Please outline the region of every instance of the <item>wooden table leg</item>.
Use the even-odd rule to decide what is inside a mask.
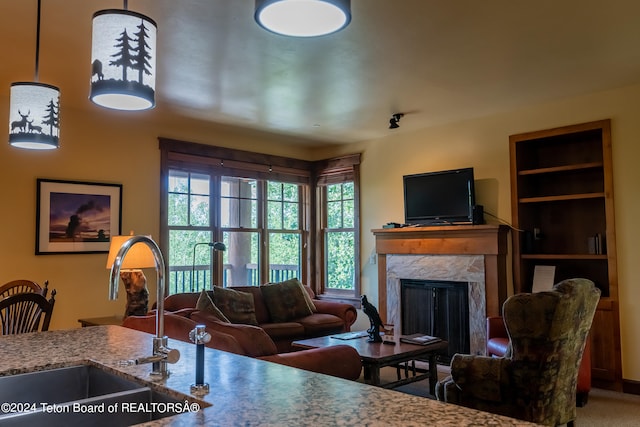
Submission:
[[[377,386],[381,385],[380,374],[380,367],[377,365],[372,365],[374,366],[370,366],[370,376],[371,376],[370,380],[370,384]]]
[[[431,395],[435,397],[435,390],[438,379],[437,363],[436,359],[436,355],[433,353],[428,356],[429,366],[429,390]]]

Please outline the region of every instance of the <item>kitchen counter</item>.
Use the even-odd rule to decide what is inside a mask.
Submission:
[[[152,335],[116,326],[96,326],[94,327],[0,337],[0,376],[84,364],[106,365],[123,377],[136,377],[138,381],[147,382],[150,386],[180,399],[201,404],[201,410],[140,424],[146,426],[315,426],[465,426],[534,426],[529,423],[368,385],[315,373],[207,348],[205,352],[205,380],[210,386],[210,392],[201,398],[190,394],[190,386],[195,380],[195,345],[170,339],[169,347],[177,349],[182,353],[179,362],[168,366],[171,374],[167,379],[155,381],[150,378],[151,365],[116,366],[116,362],[152,355]]]

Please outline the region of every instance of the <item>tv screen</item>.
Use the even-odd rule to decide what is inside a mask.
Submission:
[[[420,225],[472,224],[473,220],[473,208],[475,204],[475,197],[473,168],[459,169],[403,176],[404,188],[405,224]]]

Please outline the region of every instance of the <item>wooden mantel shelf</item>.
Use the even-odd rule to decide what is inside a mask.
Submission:
[[[381,316],[386,317],[387,296],[386,259],[387,255],[484,255],[485,271],[486,303],[487,316],[500,315],[502,304],[507,296],[506,258],[508,251],[508,227],[504,225],[488,225],[465,225],[393,228],[389,229],[375,229],[371,230],[376,240],[376,252],[378,256],[378,300]]]
[[[371,230],[376,238],[376,253],[381,254],[422,254],[495,255],[507,253],[507,237],[508,227],[504,225],[460,225],[454,226],[409,227],[385,229],[377,229]]]

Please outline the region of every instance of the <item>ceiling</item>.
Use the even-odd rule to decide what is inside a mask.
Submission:
[[[369,140],[436,125],[484,116],[532,104],[640,83],[640,3],[636,0],[484,0],[352,0],[352,21],[344,31],[318,38],[288,38],[263,31],[253,20],[254,0],[130,0],[127,7],[155,19],[158,25],[156,108],[146,112],[127,113],[159,121],[168,115],[293,136],[305,144],[335,144]],[[62,107],[102,110],[89,101],[91,17],[98,9],[122,9],[123,2],[107,0],[42,0],[39,81],[60,87]],[[8,98],[10,83],[34,80],[37,0],[3,0],[0,6],[0,58],[0,96]],[[392,113],[405,113],[397,130],[388,129]]]

